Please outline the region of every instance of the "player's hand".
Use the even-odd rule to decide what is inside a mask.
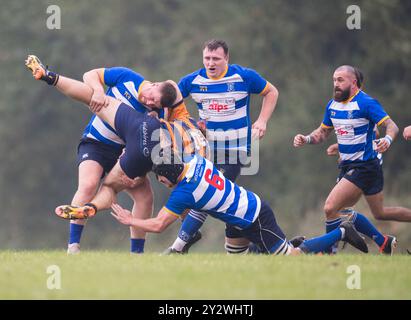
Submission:
[[[411,126],[406,126],[408,127],[404,128],[403,135],[404,139],[407,140],[411,140]]]
[[[113,203],[111,207],[113,211],[111,214],[116,220],[125,225],[131,226],[130,225],[132,224],[132,220],[133,218],[130,211],[123,208],[120,205]]]
[[[198,122],[197,120],[197,125],[199,129],[203,134],[205,137],[206,135],[206,121],[204,120],[199,120]]]
[[[387,151],[390,146],[391,142],[386,138],[385,137],[380,139],[374,140],[375,146],[375,151],[377,151],[379,153],[383,153]]]
[[[150,116],[158,119],[159,117],[159,116],[158,112],[153,110],[153,111],[148,112],[149,117]]]
[[[257,120],[252,126],[252,137],[256,139],[259,139],[263,138],[266,132],[266,127],[267,125],[265,121],[261,120]]]
[[[306,144],[307,143],[307,139],[306,136],[305,136],[301,134],[297,134],[294,138],[293,146],[296,147],[300,147]]]
[[[93,113],[97,113],[98,112],[103,108],[107,107],[109,104],[109,100],[105,93],[100,91],[94,91],[93,95],[89,104],[89,108]]]
[[[339,154],[338,148],[338,144],[334,144],[330,145],[327,149],[326,152],[328,156],[335,156]]]

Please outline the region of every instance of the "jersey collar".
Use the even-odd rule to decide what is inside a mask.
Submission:
[[[227,75],[228,69],[228,65],[227,65],[223,73],[218,77],[214,78],[209,75],[207,71],[206,72],[208,78],[212,80],[218,80],[224,77],[225,77],[226,73]]]
[[[346,100],[342,102],[344,104],[350,102],[358,95],[361,90],[359,88],[356,93]]]

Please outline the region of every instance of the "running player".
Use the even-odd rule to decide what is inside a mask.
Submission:
[[[333,76],[334,88],[334,98],[327,105],[324,118],[321,126],[308,135],[297,134],[294,139],[294,147],[300,147],[306,144],[318,144],[324,141],[334,129],[336,133],[341,161],[339,165],[341,170],[338,182],[329,194],[324,207],[326,218],[326,230],[331,231],[339,226],[341,222],[339,212],[342,208],[351,207],[363,194],[375,219],[382,220],[411,221],[411,210],[403,207],[383,207],[383,177],[382,166],[377,154],[386,152],[398,133],[398,128],[394,122],[388,115],[378,101],[368,95],[360,89],[362,80],[357,69],[351,66],[344,65],[336,69]],[[368,225],[361,232],[371,237],[379,245],[380,251],[390,254],[396,245],[396,237],[379,234]],[[375,125],[386,128],[386,135],[382,139],[375,140]]]

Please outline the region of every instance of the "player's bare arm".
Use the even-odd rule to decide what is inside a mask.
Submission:
[[[319,127],[310,134],[306,136],[302,134],[298,134],[294,137],[294,141],[293,143],[294,147],[300,147],[306,144],[319,144],[326,140],[329,136],[333,129],[332,127],[326,127],[322,125],[319,126],[321,127]]]
[[[376,151],[382,153],[387,151],[393,141],[396,137],[399,131],[398,127],[392,119],[389,118],[380,124],[380,127],[385,127],[386,134],[384,138],[378,139],[378,141],[376,147]]]
[[[94,113],[99,112],[103,108],[109,106],[109,101],[105,93],[104,82],[104,74],[105,68],[99,68],[97,69],[93,69],[84,73],[83,78],[84,83],[91,87],[93,90],[93,94],[91,98],[89,106],[91,111]]]
[[[169,225],[178,219],[178,216],[170,213],[163,207],[155,218],[145,219],[146,220],[135,218],[132,216],[130,211],[123,208],[117,204],[113,204],[111,207],[113,211],[112,216],[117,219],[120,223],[138,228],[145,232],[160,233],[166,229]]]
[[[274,85],[270,84],[267,88],[262,94],[263,97],[262,108],[259,116],[255,123],[252,125],[253,137],[260,139],[265,136],[267,124],[271,116],[275,109],[277,102],[279,94],[278,90]]]
[[[53,81],[53,85],[63,94],[73,99],[83,103],[89,106],[94,93],[93,89],[88,85],[83,82],[59,75],[54,78],[50,76]],[[111,97],[106,96],[108,106],[95,113],[99,117],[115,129],[114,123],[116,111],[121,102]],[[26,61],[27,68],[31,70],[34,78],[37,80],[42,80],[48,77],[49,72],[36,56],[29,55]]]

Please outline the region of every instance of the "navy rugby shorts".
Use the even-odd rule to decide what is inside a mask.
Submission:
[[[264,201],[262,201],[259,215],[255,221],[251,225],[251,226],[245,229],[239,229],[232,226],[228,231],[226,228],[226,234],[228,238],[236,238],[243,237],[254,243],[258,247],[260,252],[268,254],[286,254],[289,248],[289,245],[285,235],[277,223],[273,212],[269,205]]]
[[[77,165],[87,160],[92,160],[97,162],[103,167],[104,171],[103,176],[109,172],[113,168],[122,152],[123,147],[118,147],[110,145],[94,139],[88,138],[82,138],[78,146],[77,159]]]
[[[354,184],[363,191],[364,195],[373,195],[378,193],[383,190],[384,181],[383,174],[382,166],[380,163],[380,159],[369,160],[371,161],[358,162],[352,163],[340,166],[341,171],[337,180],[337,182],[344,178],[348,180]]]

